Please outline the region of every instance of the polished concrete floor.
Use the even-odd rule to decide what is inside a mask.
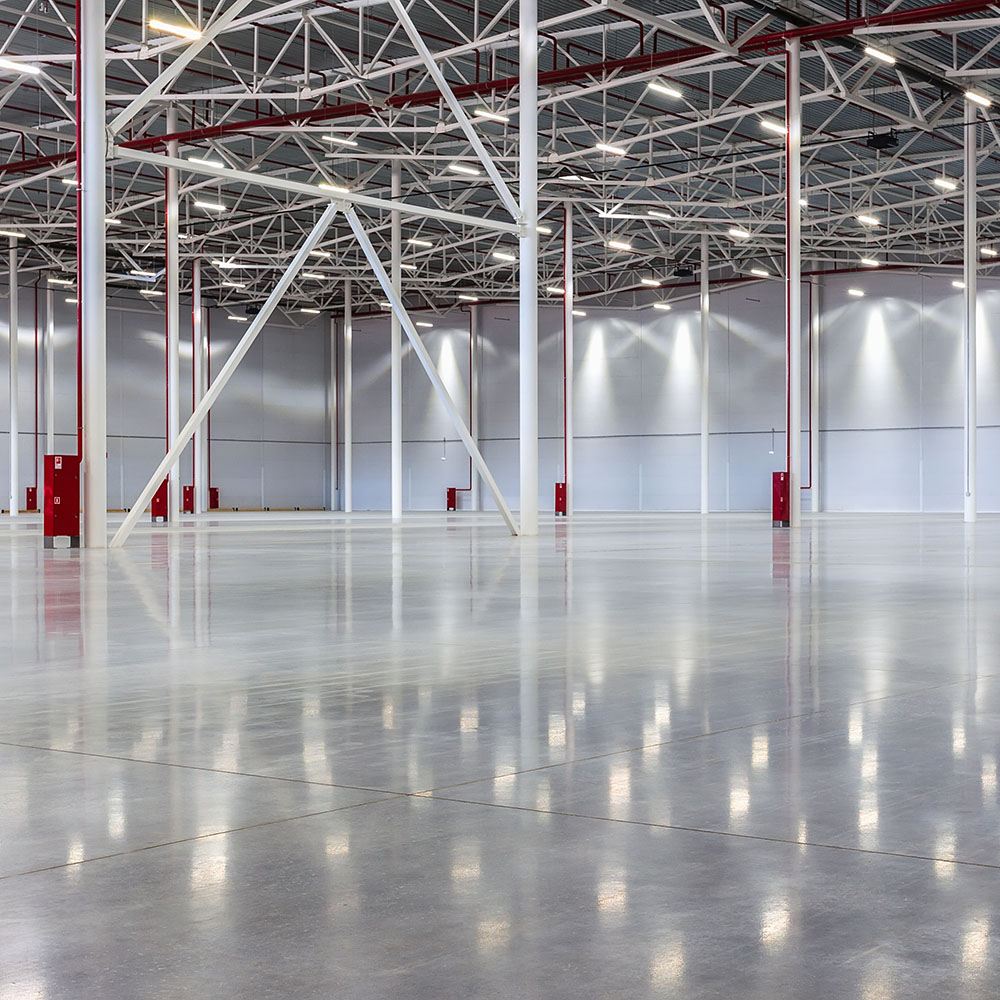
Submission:
[[[1000,987],[1000,519],[965,527],[957,517],[816,517],[799,532],[773,531],[765,516],[580,515],[571,523],[544,523],[538,540],[510,540],[495,515],[413,515],[395,532],[381,515],[228,515],[171,529],[143,527],[122,552],[43,551],[32,518],[0,528],[0,1000],[215,997],[266,998],[834,998],[995,997]]]

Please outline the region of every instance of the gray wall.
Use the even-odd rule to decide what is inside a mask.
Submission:
[[[872,272],[827,279],[820,292],[821,346],[820,449],[814,460],[823,509],[850,511],[959,511],[962,503],[962,296],[947,278]],[[576,506],[583,510],[695,510],[699,495],[698,316],[694,296],[665,313],[649,308],[586,309],[589,315],[576,321]],[[328,320],[320,317],[298,329],[293,316],[270,324],[224,393],[213,414],[213,484],[221,488],[223,506],[329,507]],[[771,472],[783,467],[784,380],[783,285],[761,281],[713,295],[711,424],[712,506],[715,510],[766,510],[769,504]],[[130,504],[163,450],[163,314],[151,304],[114,302],[109,315],[109,504]],[[411,509],[442,509],[446,487],[467,485],[468,460],[413,353],[404,348],[404,505]],[[355,334],[355,509],[385,510],[389,505],[388,318],[358,319]],[[481,307],[480,431],[487,460],[510,505],[517,505],[517,310],[511,306]],[[993,461],[1000,430],[1000,388],[997,384],[1000,286],[986,281],[981,287],[980,378],[980,507],[1000,511],[1000,477]],[[540,317],[540,503],[551,510],[554,483],[562,478],[561,309],[543,305]],[[459,407],[468,411],[468,315],[457,310],[422,333]],[[74,451],[72,308],[57,294],[57,448]],[[21,374],[22,486],[33,481],[33,301],[30,287],[21,289]],[[0,480],[7,489],[6,315],[0,305]],[[213,371],[217,371],[245,328],[213,309]],[[190,412],[190,327],[182,322],[182,418]],[[851,286],[866,290],[864,300],[848,296]],[[181,466],[189,483],[190,454]]]

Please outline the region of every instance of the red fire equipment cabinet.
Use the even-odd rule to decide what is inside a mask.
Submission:
[[[168,517],[168,480],[165,479],[152,498],[151,505],[151,519],[154,523],[159,520],[166,521]]]
[[[186,485],[182,487],[182,508],[181,512],[185,514],[194,514],[194,487],[190,485]]]
[[[567,512],[567,506],[566,483],[555,483],[555,504],[554,509],[556,515],[566,516]]]
[[[217,510],[219,507],[219,488],[215,487],[209,487],[208,491],[209,497],[209,501],[208,506],[210,510]]]
[[[448,487],[446,490],[446,507],[447,511],[457,511],[457,487]]]
[[[789,477],[787,472],[774,472],[772,476],[772,520],[774,526],[788,527],[790,523],[790,502]]]
[[[38,512],[37,491],[37,487],[32,486],[30,487],[26,487],[26,512]]]
[[[54,539],[59,536],[67,536],[71,547],[80,547],[80,502],[79,457],[74,455],[44,455],[44,501],[43,524],[44,548],[54,548]]]

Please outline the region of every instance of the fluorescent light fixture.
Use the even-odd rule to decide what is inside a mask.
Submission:
[[[224,281],[220,284],[224,287],[239,289],[245,289],[246,285],[242,283],[233,281]]]
[[[736,227],[728,229],[729,235],[734,238],[741,239],[748,239],[752,236],[749,232],[741,228]]]
[[[400,265],[401,268],[407,270],[415,270],[419,267],[415,264],[407,262],[401,262]]]
[[[480,171],[476,169],[460,163],[453,163],[448,165],[447,169],[453,172],[468,176],[480,176]]]
[[[508,262],[515,262],[517,259],[516,255],[506,252],[494,251],[491,256],[495,259]]]
[[[221,161],[205,158],[192,156],[187,158],[188,162],[222,168],[226,165]]]
[[[939,188],[946,191],[955,191],[958,186],[956,182],[945,177],[938,177],[933,180],[933,184]]]
[[[650,90],[678,99],[684,97],[681,91],[660,81],[652,81],[646,85]]]
[[[70,304],[78,304],[80,300],[76,297],[66,297],[64,300],[65,303]]]
[[[105,217],[105,224],[116,225],[122,225],[122,220],[117,218],[111,217]]]
[[[572,182],[581,182],[585,179],[581,175],[573,173],[574,174],[570,174],[562,175],[557,180]]]
[[[565,288],[558,286],[547,286],[546,291],[551,294],[560,295],[565,294]]]
[[[585,311],[577,309],[572,309],[572,315],[578,317],[585,317],[588,315]]]
[[[248,322],[248,317],[231,314],[228,314],[227,317],[230,321],[242,323]]]
[[[551,235],[553,231],[550,227],[542,225],[537,225],[537,230],[538,234]]]
[[[863,266],[870,267],[880,267],[881,265],[879,261],[871,258],[861,258],[860,262]]]
[[[658,302],[653,304],[653,308],[662,311],[671,311],[671,305],[665,302]]]
[[[640,280],[641,284],[651,287],[661,287],[661,282],[653,278],[641,278]]]
[[[865,50],[865,54],[872,58],[882,62],[888,65],[894,65],[896,62],[896,58],[888,53],[872,46],[866,46]]]
[[[625,241],[614,239],[607,241],[607,247],[613,249],[624,251],[630,251],[632,248],[631,244]]]
[[[319,315],[321,311],[319,309],[307,307],[299,308],[299,313],[314,315]]]
[[[182,241],[186,241],[192,239],[194,235],[187,233],[178,233],[178,239]]]
[[[155,277],[155,273],[151,271],[135,268],[129,270],[129,274],[140,277]]]
[[[309,252],[311,255],[326,258],[332,257],[332,253],[329,251],[318,249],[314,249]]]
[[[163,297],[164,293],[161,291],[153,289],[140,289],[140,294],[150,297]]]
[[[391,302],[387,300],[381,300],[379,303],[380,307],[384,309],[392,309],[393,307]]]
[[[855,288],[848,289],[848,294],[853,297],[857,298],[861,298],[865,297],[865,293],[863,290]]]
[[[597,143],[595,146],[596,149],[609,155],[624,156],[627,151],[625,148],[612,145],[605,143]]]
[[[196,200],[194,203],[196,207],[211,211],[226,211],[226,206],[221,203]]]
[[[984,256],[993,257],[998,257],[998,251],[990,247],[983,247],[981,252]]]
[[[429,248],[433,246],[432,242],[421,238],[411,237],[413,238],[408,238],[407,243],[414,246]]]
[[[429,322],[423,321],[416,321],[415,326],[426,329],[433,329],[433,324]]]
[[[477,117],[506,124],[511,120],[508,116],[483,108],[477,108],[473,110],[473,115]]]
[[[858,222],[868,226],[879,226],[880,222],[878,218],[870,215],[858,215],[856,218]]]
[[[13,238],[16,239],[22,238],[24,235],[23,233],[11,230],[0,230],[0,236]]]
[[[340,193],[350,193],[350,189],[346,186],[327,183],[321,183],[317,186],[324,190]]]
[[[809,207],[808,199],[804,198],[800,198],[799,203],[800,207],[807,208]]]
[[[70,280],[56,277],[48,277],[48,283],[54,285],[70,287],[74,286],[74,282]]]
[[[765,278],[770,277],[770,272],[765,269],[761,268],[752,268],[749,273],[758,277]]]
[[[35,66],[31,64],[18,62],[6,58],[0,57],[0,68],[11,70],[15,72],[20,72],[35,75],[39,74],[41,71],[40,67]]]
[[[212,265],[222,269],[234,269],[239,266],[237,263],[231,260],[216,259],[211,261]]]
[[[768,131],[778,134],[785,135],[786,133],[786,126],[782,123],[769,119],[761,119],[761,127]]]
[[[479,300],[478,296],[470,295],[472,294],[459,293],[457,297],[462,300],[467,301],[474,302],[478,302]]]
[[[149,20],[148,26],[154,30],[175,35],[190,40],[196,40],[201,37],[201,33],[199,29],[184,25],[177,25],[154,18]]]
[[[315,272],[303,272],[302,275],[303,278],[319,280],[325,280],[328,276],[321,273]]]
[[[957,289],[962,290],[966,289],[966,282],[959,280],[952,281],[952,286]]]
[[[658,219],[671,220],[675,217],[668,213],[650,208],[646,213],[648,217]]]
[[[60,181],[63,185],[74,187],[78,186],[75,178],[65,177],[67,178],[61,178]]]
[[[987,97],[972,90],[965,91],[965,97],[970,101],[984,107],[989,107],[992,105],[992,101]]]
[[[328,142],[344,145],[352,147],[356,147],[360,144],[355,140],[345,136],[333,135],[323,135],[322,139]]]

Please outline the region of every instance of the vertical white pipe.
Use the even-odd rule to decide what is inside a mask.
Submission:
[[[105,37],[104,4],[82,4],[81,23],[80,117],[81,121],[81,203],[80,250],[81,270],[79,291],[82,331],[83,447],[82,463],[83,497],[83,545],[90,548],[107,548],[107,405],[106,314],[106,244],[105,233],[106,193]]]
[[[564,249],[564,329],[565,343],[564,418],[565,450],[564,475],[566,494],[566,516],[571,516],[573,512],[574,454],[574,315],[575,289],[573,243],[574,234],[573,223],[573,207],[571,202],[565,202]]]
[[[964,299],[965,312],[964,331],[965,405],[964,430],[964,522],[971,523],[977,521],[977,433],[978,421],[977,388],[977,341],[978,273],[977,269],[978,247],[977,189],[978,185],[977,142],[978,113],[974,102],[965,100],[965,175],[964,278],[965,282]]]
[[[343,461],[343,509],[345,513],[351,513],[353,509],[353,343],[352,283],[349,278],[345,283],[345,293],[343,347],[343,425],[344,440]]]
[[[18,263],[15,237],[11,237],[9,253],[9,408],[9,512],[11,518],[17,518],[19,510],[19,364],[18,349],[19,345],[18,300]]]
[[[193,396],[195,407],[200,403],[206,389],[206,371],[205,340],[201,288],[200,258],[195,257],[192,269],[192,373],[194,391]],[[208,498],[206,436],[207,424],[201,424],[195,432],[193,440],[194,470],[194,508],[196,513],[201,514],[208,510]]]
[[[470,305],[470,365],[469,382],[470,404],[470,434],[477,447],[480,447],[479,436],[479,409],[480,349],[479,327],[480,321],[480,306]],[[471,474],[470,509],[477,511],[481,509],[481,478],[473,463],[471,463],[472,470]]]
[[[331,317],[329,327],[329,344],[330,356],[329,379],[329,419],[330,449],[329,510],[334,511],[339,509],[339,499],[337,493],[338,473],[339,469],[338,438],[339,390],[337,363],[338,346],[337,341],[338,333],[336,317]]]
[[[699,392],[700,406],[700,514],[707,515],[710,509],[710,318],[710,278],[709,255],[709,235],[706,231],[701,238],[700,291],[700,388]]]
[[[812,280],[813,304],[810,331],[811,342],[810,387],[810,417],[811,493],[811,511],[817,513],[821,511],[820,477],[821,466],[820,445],[820,399],[821,385],[820,370],[822,286],[819,278]]]
[[[801,152],[802,132],[800,78],[801,43],[798,38],[787,41],[786,77],[787,151],[786,232],[787,306],[786,325],[788,344],[788,433],[787,445],[789,502],[789,523],[793,529],[801,524],[802,449],[801,445],[802,369],[801,346]]]
[[[54,414],[55,410],[54,389],[55,378],[54,369],[54,295],[52,289],[49,285],[46,289],[46,322],[45,345],[45,406],[46,454],[54,454],[55,448],[55,421]]]
[[[522,230],[520,241],[519,304],[519,370],[520,508],[520,535],[528,537],[538,535],[538,381],[537,236],[538,72],[537,0],[521,0],[519,7],[519,188]]]
[[[167,382],[167,430],[168,448],[172,446],[177,438],[180,426],[179,413],[179,256],[178,225],[178,174],[176,169],[168,168],[166,172],[166,248]],[[175,524],[180,518],[180,466],[179,462],[170,467],[168,494],[168,521]],[[172,103],[167,112],[167,132],[177,131],[176,106]],[[168,154],[172,157],[178,156],[178,143],[174,141],[168,144]]]
[[[391,376],[391,514],[393,523],[402,520],[403,496],[402,449],[402,390],[401,377],[402,355],[402,332],[399,319],[393,311],[390,324]],[[391,282],[398,296],[401,291],[401,255],[402,251],[401,232],[401,217],[399,211],[392,211],[391,216]],[[391,195],[394,201],[401,197],[401,183],[400,162],[394,159],[391,169]]]

